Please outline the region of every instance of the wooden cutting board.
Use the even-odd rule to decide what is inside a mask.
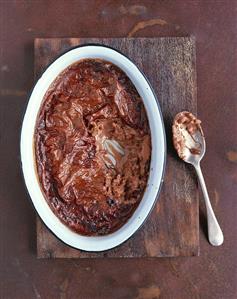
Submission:
[[[196,114],[197,110],[196,85],[195,42],[192,37],[180,37],[176,38],[77,38],[35,39],[35,71],[36,79],[42,73],[46,66],[61,54],[72,47],[86,43],[99,43],[111,46],[123,52],[137,64],[146,75],[154,88],[161,106],[166,128],[168,153],[165,179],[159,199],[151,214],[146,222],[139,231],[135,233],[133,237],[117,248],[101,253],[88,253],[71,248],[60,241],[45,227],[41,220],[37,217],[37,257],[42,258],[80,258],[113,257],[156,257],[179,256],[193,256],[199,254],[199,226],[198,197],[196,180],[191,167],[179,160],[174,151],[171,140],[171,126],[174,115],[183,110],[188,110]]]

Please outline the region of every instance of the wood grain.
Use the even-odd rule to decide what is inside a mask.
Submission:
[[[181,37],[177,38],[75,38],[53,39],[35,39],[35,72],[36,78],[42,73],[46,66],[62,53],[74,46],[86,43],[99,43],[111,46],[121,51],[130,57],[144,72],[154,88],[159,100],[164,118],[166,130],[168,154],[165,178],[159,200],[145,224],[132,238],[120,246],[112,250],[100,253],[90,253],[76,250],[65,245],[52,234],[44,225],[41,220],[37,217],[37,257],[42,258],[68,258],[113,257],[156,257],[179,256],[193,256],[199,254],[199,230],[198,197],[196,180],[193,172],[189,166],[181,162],[177,157],[171,143],[171,128],[172,120],[175,114],[183,110],[188,110],[197,114],[196,82],[195,41],[191,37]]]

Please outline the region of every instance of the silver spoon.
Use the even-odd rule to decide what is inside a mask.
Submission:
[[[173,140],[174,146],[180,158],[184,160],[184,161],[193,165],[195,169],[199,179],[200,184],[204,197],[207,213],[208,230],[208,234],[209,242],[214,246],[218,246],[222,244],[224,240],[223,234],[221,229],[218,223],[211,205],[206,186],[202,172],[200,166],[200,162],[204,155],[206,150],[205,140],[201,126],[201,121],[197,119],[194,115],[189,112],[184,111],[177,114],[174,120],[172,128],[173,134]]]

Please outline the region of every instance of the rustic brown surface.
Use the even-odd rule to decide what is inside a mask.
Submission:
[[[89,253],[73,249],[60,242],[42,223],[37,217],[37,257],[58,257],[62,258],[81,257],[150,257],[181,256],[191,256],[199,254],[199,224],[198,211],[197,188],[196,182],[189,167],[180,161],[174,152],[172,144],[168,142],[168,149],[167,165],[164,183],[159,201],[143,227],[129,240],[117,248],[101,253]],[[168,141],[172,138],[170,130],[173,118],[179,111],[188,110],[196,113],[197,109],[196,100],[196,76],[195,53],[195,42],[193,38],[177,38],[113,38],[107,39],[93,38],[35,39],[35,71],[37,78],[47,65],[62,53],[74,46],[86,43],[100,43],[114,47],[130,57],[146,74],[155,90],[161,105],[165,123]]]
[[[49,299],[67,298],[72,299],[155,299],[188,299],[192,298],[211,299],[235,299],[237,295],[237,249],[236,229],[237,225],[237,176],[236,172],[237,134],[236,130],[237,60],[237,4],[236,0],[216,1],[188,1],[184,0],[174,1],[145,0],[141,1],[56,1],[46,1],[0,1],[0,149],[1,153],[0,166],[0,298],[7,299]],[[216,249],[208,244],[206,237],[205,211],[200,194],[200,257],[120,259],[36,259],[36,251],[35,214],[25,190],[19,165],[19,136],[22,118],[28,98],[28,93],[34,84],[33,67],[33,41],[35,37],[95,37],[126,37],[136,26],[139,30],[133,33],[133,37],[149,37],[194,35],[196,39],[197,53],[197,79],[198,115],[202,120],[207,143],[207,152],[202,164],[212,203],[225,235],[224,245]],[[160,19],[165,21],[166,25],[152,24],[148,20]]]

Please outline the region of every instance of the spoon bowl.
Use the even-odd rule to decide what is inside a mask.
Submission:
[[[186,111],[184,111],[177,114],[174,120],[172,129],[173,133],[173,139],[174,145],[180,158],[186,162],[192,164],[199,164],[204,155],[206,150],[206,146],[205,139],[202,128],[201,127],[201,123],[194,115]]]

